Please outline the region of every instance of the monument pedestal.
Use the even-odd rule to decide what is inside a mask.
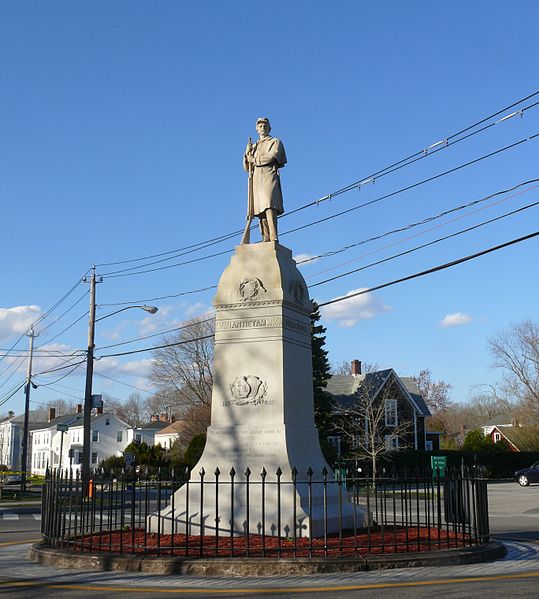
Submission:
[[[310,323],[311,305],[306,284],[294,261],[290,250],[274,241],[252,245],[240,245],[222,275],[214,301],[216,312],[216,328],[211,423],[202,457],[191,473],[190,481],[175,493],[173,504],[149,518],[152,530],[192,534],[212,534],[218,529],[224,533],[242,534],[246,531],[278,536],[316,536],[366,524],[366,511],[350,503],[346,490],[334,480],[333,472],[323,457],[314,420]]]

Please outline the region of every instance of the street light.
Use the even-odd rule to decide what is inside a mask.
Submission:
[[[151,314],[155,314],[158,310],[157,306],[137,305],[131,305],[133,306],[128,306],[120,309],[113,312],[100,317],[94,320],[96,323],[109,317],[119,313],[126,310],[134,308],[138,308],[143,310]]]
[[[96,280],[95,267],[93,267],[90,279],[90,300],[89,321],[86,378],[84,402],[83,435],[83,450],[82,463],[81,467],[83,480],[88,480],[90,473],[91,413],[92,407],[92,387],[93,377],[94,355],[95,323],[128,309],[137,308],[141,309],[151,314],[155,314],[159,309],[154,306],[139,305],[127,306],[105,315],[96,320],[95,315],[96,308],[95,295]]]

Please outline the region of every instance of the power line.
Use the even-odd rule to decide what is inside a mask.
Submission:
[[[37,349],[42,348],[47,344],[50,343],[62,335],[74,326],[81,320],[87,316],[88,316],[89,312],[90,311],[87,311],[69,325],[60,332],[51,338],[48,339],[41,344]]]
[[[123,352],[111,354],[105,354],[95,359],[128,355],[161,349],[172,347],[203,340],[208,339],[213,337],[214,335],[210,334],[210,335],[201,336],[199,337],[183,341],[160,345],[142,349]]]
[[[296,264],[301,265],[319,259],[333,256],[358,246],[390,236],[397,233],[403,232],[424,224],[431,222],[448,215],[465,209],[486,201],[494,197],[508,193],[531,183],[539,182],[539,179],[532,179],[513,186],[509,188],[495,192],[476,200],[458,206],[396,229],[391,230],[378,235],[349,244],[339,249],[330,251],[301,260]],[[503,201],[535,189],[538,186],[534,186],[529,189],[505,198]]]
[[[319,259],[329,257],[343,252],[349,249],[375,241],[416,227],[433,221],[448,215],[487,201],[492,198],[515,190],[523,186],[531,184],[539,181],[539,179],[530,179],[503,190],[496,191],[483,197],[428,217],[424,219],[406,225],[347,245],[339,249],[326,252],[306,259],[298,262],[298,266]],[[173,294],[157,297],[139,299],[126,302],[119,302],[104,304],[100,304],[103,306],[114,306],[152,302],[159,300],[171,298],[189,294],[201,292],[217,288],[217,285],[213,285],[204,288],[180,292]],[[120,343],[103,346],[99,349],[106,349],[120,345],[127,344],[127,341]],[[504,199],[503,201],[529,191],[536,186]],[[321,274],[338,267],[336,266],[316,274]],[[162,331],[162,334],[173,331]],[[360,259],[364,256],[352,260]]]
[[[143,340],[154,337],[164,335],[191,327],[194,324],[202,324],[210,321],[214,319],[213,317],[207,319],[192,321],[184,325],[170,329],[161,331],[136,338],[104,346],[101,346],[95,349],[97,350],[101,350],[128,344]]]
[[[447,263],[404,277],[373,287],[318,304],[319,308],[329,305],[384,288],[403,282],[417,278],[440,271],[477,258],[487,254],[533,238],[539,235],[539,231],[530,234],[481,251]]]
[[[23,381],[22,383],[10,392],[0,400],[0,407],[9,401],[19,390],[25,386],[26,381]]]
[[[325,222],[379,202],[415,188],[442,177],[472,165],[496,155],[500,153],[516,147],[539,136],[539,132],[533,135],[522,139],[516,142],[473,160],[462,164],[437,174],[433,176],[390,193],[326,217],[300,226],[285,232],[280,236],[299,231],[318,224]]]
[[[373,287],[345,296],[317,304],[321,307],[342,301],[400,283],[440,271],[477,258],[482,256],[530,239],[539,235],[539,231],[530,234],[481,251],[435,267]],[[121,352],[112,354],[104,354],[97,359],[136,354],[195,342],[211,338],[214,335],[206,335],[195,338],[179,342],[172,343],[125,352]]]
[[[112,381],[118,383],[136,390],[138,390],[148,394],[152,394],[153,392],[134,385],[132,385],[123,381],[114,378],[104,374],[94,371],[94,374]]]
[[[67,314],[87,296],[90,290],[86,290],[74,303],[57,318],[40,331],[38,333],[42,334]]]
[[[111,303],[107,303],[99,304],[100,307],[107,307],[127,305],[134,304],[141,304],[167,299],[198,293],[206,291],[217,288],[217,285],[212,285],[203,288],[180,292],[173,294],[163,296],[127,301]]]
[[[415,247],[369,264],[310,285],[310,288],[314,287],[348,276],[357,272],[365,270],[373,266],[378,265],[428,247],[445,240],[455,237],[500,220],[521,212],[525,210],[539,205],[539,201],[519,208],[504,214],[456,232]]]
[[[73,369],[66,373],[56,380],[50,383],[40,383],[39,382],[38,387],[44,387],[53,385],[59,382],[70,375],[77,369],[79,368],[82,362],[78,362],[73,368]]]
[[[283,218],[309,207],[313,206],[356,188],[367,181],[378,179],[415,161],[431,155],[457,142],[452,140],[492,119],[506,111],[538,95],[539,91],[536,91],[487,116],[457,132],[450,135],[442,140],[411,154],[400,160],[391,164],[386,167],[358,180],[357,181],[319,199],[308,203],[284,214]],[[172,256],[163,260],[173,259],[180,256],[180,252],[196,251],[226,240],[241,234],[242,229],[236,231],[183,247],[167,251],[132,259],[102,263],[97,265],[101,267],[119,265],[148,260],[165,256]],[[462,141],[495,125],[505,121],[514,116],[518,115],[522,116],[526,111],[537,106],[539,101],[489,124],[483,128],[464,137],[457,141]],[[133,268],[141,268],[149,264]],[[177,254],[175,257],[170,254]]]
[[[82,278],[77,281],[77,283],[70,288],[54,305],[45,312],[35,321],[32,324],[34,327],[43,320],[57,308],[66,299],[70,296],[82,281]],[[26,333],[23,333],[12,346],[4,355],[0,356],[0,362],[11,353],[11,352],[20,342],[24,338]]]
[[[281,233],[281,237],[333,219],[374,204],[395,196],[460,170],[518,146],[539,136],[539,132],[534,135],[527,137],[472,160],[407,186],[369,201],[365,202],[342,211],[297,227]],[[103,278],[116,278],[144,274],[159,271],[198,262],[234,251],[230,249],[222,252],[208,255],[182,262],[133,272],[131,268],[103,274]]]
[[[59,367],[47,370],[37,373],[36,372],[33,376],[35,377],[50,373],[59,371],[74,366],[73,362],[68,364],[60,367]],[[84,359],[79,362],[75,365],[77,366],[86,362],[86,359]]]

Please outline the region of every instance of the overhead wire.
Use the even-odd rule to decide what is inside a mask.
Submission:
[[[488,254],[531,239],[539,235],[539,230],[535,232],[512,240],[455,260],[397,279],[372,287],[330,300],[324,302],[318,303],[319,308],[343,301],[397,284],[441,271]]]
[[[281,237],[339,217],[357,210],[380,202],[460,170],[516,147],[528,141],[536,139],[539,135],[539,132],[530,136],[521,139],[513,143],[447,170],[443,171],[432,176],[379,197],[325,217],[302,225],[281,233]],[[163,270],[198,262],[224,254],[231,253],[233,249],[229,249],[222,252],[208,255],[177,263],[133,272],[130,268],[122,271],[113,271],[101,275],[105,278],[116,278],[139,275]]]
[[[539,181],[539,179],[529,179],[506,189],[494,192],[483,197],[427,217],[419,221],[413,222],[401,227],[387,231],[378,235],[349,244],[339,249],[326,252],[298,261],[298,265],[306,264],[312,261],[332,256],[343,252],[354,247],[360,246],[416,227],[433,221],[448,215],[487,201],[492,198],[515,190],[523,186],[531,184]],[[141,299],[125,302],[118,302],[103,304],[99,304],[102,306],[115,306],[151,302],[180,296],[188,294],[201,292],[217,288],[217,284],[199,289],[190,290],[162,296]],[[311,276],[332,270],[338,266],[314,274]],[[102,346],[102,349],[116,346],[118,344],[112,344],[107,346]],[[508,198],[515,197],[521,193],[525,193],[530,190],[525,190]],[[356,258],[340,265],[341,266],[349,262],[360,259]]]
[[[319,308],[329,305],[384,288],[446,269],[463,263],[505,248],[531,239],[539,235],[539,231],[532,233],[463,257],[428,269],[363,290],[344,296],[323,302],[318,304]],[[110,354],[104,354],[95,359],[101,359],[107,357],[112,357],[137,354],[196,342],[211,338],[214,335],[204,335],[192,339],[129,351]]]
[[[509,188],[492,193],[480,198],[430,216],[423,219],[398,228],[387,231],[378,235],[349,244],[338,249],[329,251],[297,261],[298,266],[307,263],[324,258],[333,256],[358,246],[390,236],[432,222],[450,214],[454,213],[484,202],[497,196],[505,194],[532,183],[539,182],[539,178],[524,181]],[[513,197],[520,195],[538,187],[534,186],[529,189],[510,196],[502,201],[505,201]]]
[[[181,326],[170,329],[159,331],[154,333],[128,340],[112,344],[97,347],[96,350],[101,350],[128,344],[154,337],[168,334],[191,327],[194,324],[202,324],[214,320],[214,317],[204,319],[200,320],[193,320]]]
[[[436,239],[399,253],[358,268],[309,285],[309,288],[316,287],[367,269],[373,266],[378,265],[431,246],[446,240],[456,237],[484,226],[503,219],[539,205],[539,201],[516,209],[506,213],[458,231]]]
[[[94,374],[96,374],[101,377],[120,384],[133,389],[144,392],[145,393],[151,394],[154,392],[125,382],[114,378],[94,370]]]
[[[356,188],[365,181],[381,177],[407,165],[408,161],[427,157],[453,144],[452,140],[510,109],[538,95],[539,91],[535,91],[503,108],[448,136],[443,140],[413,153],[375,172],[333,192],[324,197],[287,212],[281,217],[284,218],[308,207],[313,206]],[[168,258],[164,260],[174,259],[187,250],[197,251],[214,244],[224,241],[241,234],[242,229],[183,247],[163,252],[143,256],[137,258],[101,263],[96,266],[102,267],[119,265],[153,259],[174,254],[179,254]],[[538,101],[512,114],[508,115],[465,137],[464,139],[481,132],[518,114],[522,116],[524,112],[539,105]],[[141,265],[135,268],[141,268],[146,265]]]

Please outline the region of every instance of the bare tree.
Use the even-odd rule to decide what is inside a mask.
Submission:
[[[73,400],[56,399],[48,402],[46,405],[40,405],[37,409],[32,411],[31,420],[43,422],[47,421],[49,413],[49,408],[54,408],[56,417],[74,413],[76,410],[76,405]]]
[[[388,403],[395,400],[395,390],[392,384],[387,384],[380,390],[376,384],[372,384],[365,380],[361,386],[358,394],[352,402],[342,405],[335,405],[335,429],[341,433],[347,441],[348,450],[347,454],[351,457],[369,457],[371,464],[373,483],[376,479],[376,472],[377,462],[380,457],[392,451],[398,447],[402,449],[408,445],[406,439],[412,429],[412,420],[397,412],[397,404]]]
[[[160,345],[174,344],[175,345],[154,350],[153,355],[153,363],[150,374],[150,380],[159,388],[155,398],[161,402],[164,398],[169,401],[170,409],[179,416],[185,414],[189,409],[199,406],[210,406],[213,381],[213,367],[215,320],[210,318],[203,320],[193,320],[175,336],[166,336],[161,339]]]
[[[452,385],[442,380],[436,382],[432,380],[431,370],[426,369],[419,371],[419,374],[412,377],[432,414],[436,414],[448,409],[451,402],[449,394]]]
[[[147,402],[142,399],[139,393],[132,393],[124,402],[108,397],[104,397],[104,407],[107,413],[111,413],[132,427],[141,425],[149,420],[151,414]]]
[[[526,413],[530,423],[539,424],[539,325],[531,320],[525,320],[520,323],[512,326],[489,340],[489,347],[494,359],[494,365],[503,370],[503,376],[500,387],[502,393],[504,393],[508,400],[517,402],[521,411]]]
[[[352,375],[351,361],[344,361],[336,364],[332,364],[331,369],[331,375]],[[380,370],[379,364],[373,364],[365,362],[361,362],[361,369],[363,374],[374,372]]]

